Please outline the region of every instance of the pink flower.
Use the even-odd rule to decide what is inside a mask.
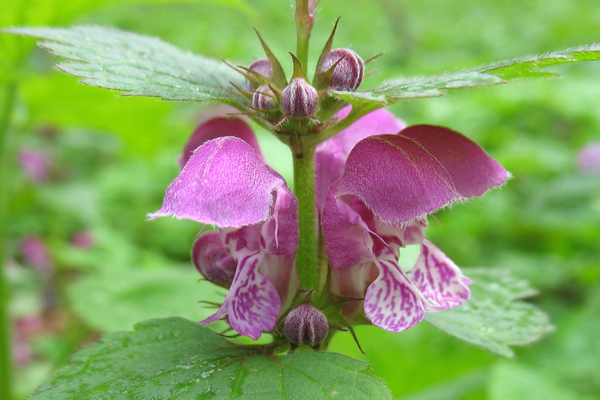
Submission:
[[[257,146],[253,135],[247,142],[241,139],[248,128],[242,120],[219,118],[204,123],[214,129],[200,129],[208,140],[193,139],[203,143],[193,153],[178,176],[167,189],[162,208],[149,218],[171,215],[217,226],[219,230],[222,247],[230,252],[238,264],[228,294],[218,311],[200,323],[206,324],[227,316],[230,324],[238,333],[257,339],[263,331],[273,330],[282,305],[290,302],[295,292],[290,289],[296,285],[294,262],[298,241],[297,200],[282,177],[264,163],[257,147],[252,147],[248,142]]]
[[[468,286],[471,281],[462,274],[457,266],[424,237],[428,214],[455,202],[480,195],[492,187],[500,186],[507,178],[507,172],[475,143],[463,136],[446,128],[424,125],[408,127],[385,110],[378,110],[362,118],[346,129],[319,145],[315,154],[315,207],[320,216],[322,233],[331,269],[331,292],[348,300],[340,311],[347,321],[362,313],[375,325],[396,332],[410,328],[422,319],[425,312],[438,311],[459,305],[470,297]],[[217,312],[200,323],[207,323],[226,317],[236,332],[257,339],[263,331],[272,330],[296,293],[297,279],[294,262],[298,244],[298,201],[281,176],[265,163],[250,128],[242,120],[218,118],[200,125],[185,148],[196,147],[179,175],[167,189],[162,208],[149,218],[171,215],[217,226],[220,233],[206,232],[197,240],[193,253],[197,267],[214,272],[219,284],[230,286],[227,296]],[[398,251],[408,244],[419,244],[422,252],[409,274],[398,266]],[[341,120],[349,113],[348,106],[335,116]]]
[[[579,152],[577,156],[577,165],[580,171],[585,174],[594,174],[600,172],[600,142],[592,142],[583,147]]]
[[[50,168],[51,160],[48,155],[36,150],[28,149],[22,149],[18,155],[18,161],[23,171],[35,182],[39,183],[48,181],[50,178]]]
[[[366,317],[375,325],[394,332],[405,330],[422,320],[425,312],[442,310],[460,305],[471,296],[468,285],[471,281],[462,274],[457,266],[430,242],[424,239],[427,214],[451,204],[483,193],[490,188],[501,185],[507,179],[507,172],[478,146],[467,138],[446,128],[426,125],[418,125],[400,130],[397,134],[386,134],[366,137],[356,144],[348,154],[341,176],[329,187],[322,213],[322,229],[333,277],[332,292],[350,299],[364,299],[363,309]],[[341,147],[352,142],[352,137],[360,139],[364,132],[356,132],[352,135],[346,132],[346,137],[333,137],[330,141],[342,143],[323,145],[335,150],[323,155],[324,163],[334,160],[339,166],[346,153]],[[399,249],[410,244],[421,244],[421,254],[409,275],[398,266]],[[382,109],[366,116],[360,122],[365,123],[372,119],[382,126],[393,125],[394,117]],[[347,319],[353,318],[361,309],[351,302],[341,311]],[[337,177],[339,170],[333,168],[333,172]]]

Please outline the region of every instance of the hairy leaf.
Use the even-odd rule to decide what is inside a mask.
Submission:
[[[508,345],[526,344],[535,341],[542,335],[553,329],[546,314],[533,305],[520,301],[537,293],[526,281],[512,277],[507,270],[491,269],[471,269],[463,268],[463,273],[474,281],[471,286],[472,296],[470,300],[459,307],[441,312],[426,314],[426,320],[441,329],[464,340],[486,348],[493,352],[506,357],[511,357],[515,355]]]
[[[519,78],[530,78],[560,76],[555,73],[544,71],[543,68],[584,61],[600,60],[600,44],[593,44],[545,54],[529,56],[488,64],[462,71],[432,76],[408,78],[399,78],[386,81],[380,86],[370,91],[349,92],[343,91],[331,91],[330,95],[350,102],[355,105],[364,106],[368,104],[381,107],[406,99],[421,98],[443,96],[443,91],[448,90],[502,84],[512,79]]]
[[[82,350],[72,358],[71,363],[37,390],[32,399],[216,399],[366,399],[391,399],[391,394],[381,380],[374,376],[366,364],[342,355],[323,352],[310,352],[279,356],[269,355],[257,347],[239,347],[217,335],[208,328],[178,317],[163,319],[154,319],[137,324],[133,332],[119,332],[107,335],[97,343]]]
[[[41,28],[25,27],[6,30],[10,33],[36,37],[47,40],[39,43],[40,46],[61,57],[71,60],[57,64],[58,68],[70,74],[83,78],[81,82],[89,85],[124,91],[123,95],[140,96],[154,96],[170,100],[218,101],[233,105],[245,104],[246,99],[231,92],[235,90],[230,82],[243,86],[243,77],[222,62],[206,58],[183,51],[159,39],[106,27],[90,26],[76,26],[71,28]]]

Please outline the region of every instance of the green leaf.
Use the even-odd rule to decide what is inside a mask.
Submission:
[[[200,281],[200,276],[191,264],[187,270],[175,265],[165,268],[147,270],[140,268],[123,268],[117,273],[94,273],[86,275],[68,288],[68,294],[73,308],[86,322],[90,326],[105,332],[132,328],[136,321],[143,319],[163,317],[177,315],[196,320],[202,320],[215,312],[217,308],[209,308],[197,301],[206,301],[221,302],[226,292],[221,288],[207,281]]]
[[[229,91],[233,89],[230,82],[243,86],[243,77],[221,62],[195,55],[181,50],[156,38],[122,31],[112,28],[92,26],[77,26],[70,28],[37,28],[29,27],[8,29],[6,32],[40,38],[48,40],[40,42],[40,46],[59,56],[73,61],[58,63],[57,67],[70,74],[83,78],[81,82],[89,85],[124,91],[123,95],[138,96],[154,96],[170,100],[218,101],[237,106],[248,101],[244,98]]]
[[[501,84],[516,78],[531,78],[559,76],[558,74],[547,72],[540,69],[558,65],[586,61],[600,60],[600,44],[593,44],[545,54],[530,56],[488,64],[455,73],[445,73],[433,76],[409,78],[399,78],[386,81],[381,86],[370,91],[349,92],[345,91],[331,91],[329,95],[348,101],[354,105],[369,105],[383,107],[401,100],[419,98],[436,97],[444,95],[442,91],[449,90]]]
[[[471,299],[459,307],[437,313],[427,313],[425,319],[432,324],[450,334],[469,342],[483,347],[502,356],[511,357],[515,354],[507,345],[518,345],[532,342],[553,329],[546,314],[533,305],[519,300],[537,294],[526,281],[512,277],[507,270],[491,269],[470,269],[464,268],[463,273],[474,281],[470,286],[472,293]]]
[[[490,400],[536,399],[553,400],[579,400],[590,399],[593,397],[584,397],[580,396],[570,387],[561,384],[561,380],[558,376],[540,369],[533,369],[517,363],[504,361],[497,364],[492,368],[490,378],[488,384],[488,395]]]
[[[137,324],[133,332],[119,332],[107,335],[96,344],[89,346],[73,356],[71,363],[37,390],[32,399],[232,399],[391,399],[391,393],[379,378],[375,377],[365,363],[339,354],[320,352],[310,352],[279,356],[270,355],[257,347],[241,347],[233,344],[201,325],[181,318],[172,317],[147,321]]]

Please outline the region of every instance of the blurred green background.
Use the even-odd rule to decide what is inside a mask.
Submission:
[[[103,89],[85,86],[53,68],[54,58],[33,45],[35,40],[0,34],[0,118],[7,123],[1,184],[9,212],[4,230],[17,362],[15,382],[19,397],[27,396],[47,375],[66,363],[69,355],[106,332],[127,329],[142,319],[176,315],[199,321],[210,312],[197,300],[219,299],[224,292],[202,282],[189,261],[189,247],[200,226],[190,221],[166,219],[146,223],[145,214],[159,209],[165,189],[178,171],[175,160],[198,121],[217,110],[206,105],[124,97]],[[502,267],[531,282],[541,293],[531,300],[549,314],[557,330],[537,343],[515,349],[518,357],[507,361],[450,336],[425,323],[397,335],[370,327],[358,327],[357,333],[366,355],[360,353],[348,334],[338,334],[329,349],[367,360],[399,399],[511,399],[592,399],[600,397],[600,192],[599,155],[588,157],[587,169],[577,165],[580,149],[600,140],[600,64],[590,63],[555,69],[566,76],[560,79],[522,81],[503,86],[454,92],[443,98],[411,101],[395,105],[391,110],[409,124],[426,123],[448,126],[474,139],[514,175],[504,188],[437,214],[440,224],[431,221],[428,237],[460,266]],[[600,41],[600,7],[595,0],[466,1],[456,0],[321,0],[313,36],[313,64],[338,15],[342,16],[334,46],[352,48],[366,59],[379,52],[386,53],[367,67],[380,72],[365,79],[361,88],[371,88],[390,77],[431,74],[474,66],[482,63]],[[100,24],[155,36],[186,50],[244,65],[264,56],[251,27],[257,27],[276,55],[291,69],[287,54],[295,45],[292,2],[269,0],[157,1],[89,0],[0,0],[0,26]],[[271,163],[289,180],[292,169],[287,150],[264,132],[259,133],[264,152]]]

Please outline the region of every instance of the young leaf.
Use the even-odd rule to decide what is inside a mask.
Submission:
[[[417,98],[435,97],[444,95],[442,91],[456,89],[503,84],[512,79],[519,78],[530,78],[558,76],[558,74],[544,71],[540,69],[553,66],[584,61],[600,60],[600,44],[592,44],[541,55],[535,55],[493,63],[454,73],[444,73],[436,76],[393,79],[385,82],[380,86],[370,91],[349,92],[343,91],[331,91],[329,95],[348,101],[352,104],[364,106],[369,103],[373,106],[383,107],[401,100]]]
[[[493,352],[506,357],[512,357],[515,353],[507,346],[529,343],[535,341],[542,335],[553,329],[546,314],[534,306],[519,300],[537,294],[526,281],[512,277],[507,270],[491,269],[473,269],[463,268],[463,273],[474,281],[470,286],[472,293],[471,299],[459,307],[436,313],[427,313],[425,319],[432,324],[450,334],[477,345],[484,347]]]
[[[241,347],[233,344],[205,327],[178,317],[155,319],[136,324],[133,332],[119,332],[107,335],[97,343],[82,350],[73,357],[70,364],[41,386],[30,399],[88,399],[92,398],[113,399],[206,399],[210,398],[247,399],[391,399],[391,393],[380,379],[374,376],[366,364],[342,355],[323,352],[310,352],[279,356],[268,355],[256,347]]]
[[[244,81],[242,76],[221,62],[191,54],[155,38],[110,28],[94,26],[77,26],[70,28],[25,27],[6,30],[6,32],[46,39],[38,44],[53,53],[72,61],[57,63],[58,68],[70,74],[83,78],[81,82],[89,85],[124,91],[123,95],[140,96],[154,96],[169,100],[219,101],[236,106],[248,102],[245,98],[232,93],[233,87],[230,82],[243,86]]]

